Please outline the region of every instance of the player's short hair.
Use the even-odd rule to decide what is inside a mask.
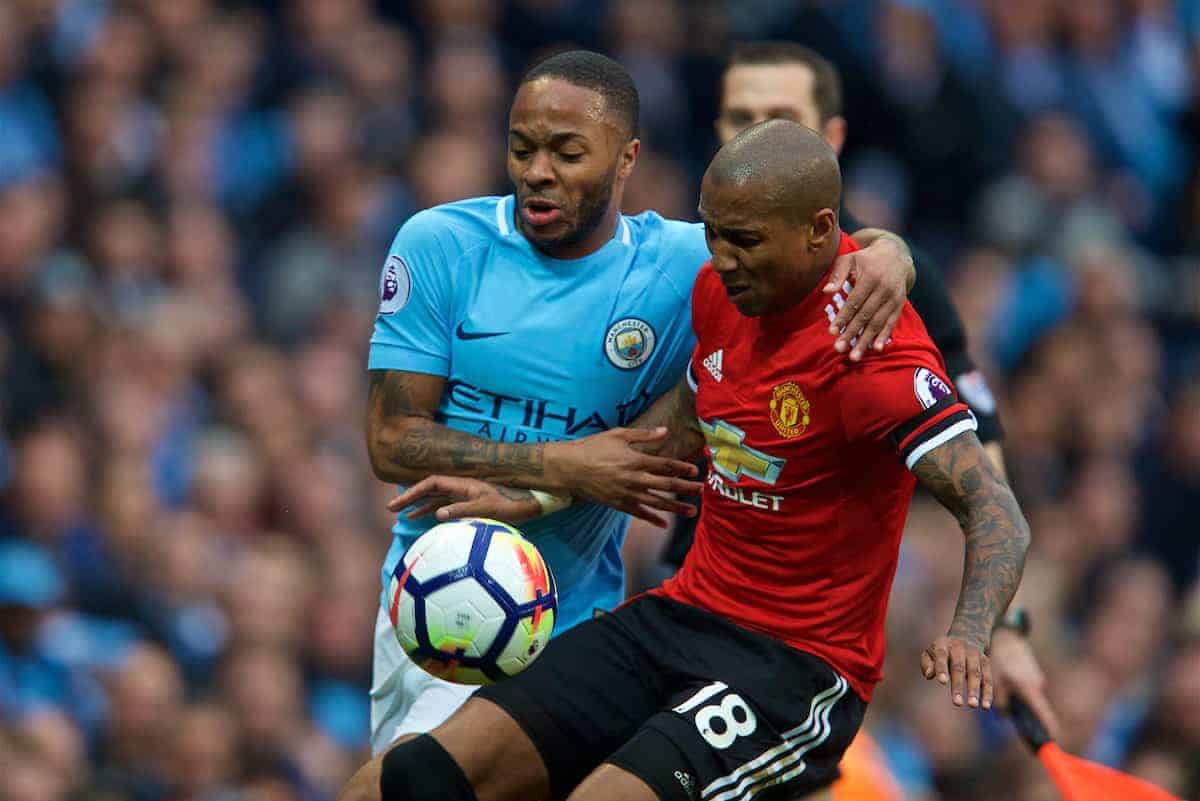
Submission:
[[[527,71],[520,81],[521,85],[543,77],[558,78],[577,86],[595,91],[605,98],[608,111],[616,115],[632,139],[638,132],[640,102],[638,92],[632,77],[624,67],[616,61],[597,52],[584,50],[572,50],[553,55],[537,63]]]
[[[822,124],[843,113],[843,100],[841,79],[836,67],[828,60],[809,48],[794,42],[784,41],[756,41],[737,44],[726,65],[724,73],[737,66],[774,66],[792,64],[799,64],[808,68],[814,75],[813,95]]]

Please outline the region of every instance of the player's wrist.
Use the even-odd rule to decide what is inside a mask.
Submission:
[[[572,443],[568,441],[548,442],[543,449],[543,467],[542,474],[537,483],[539,489],[545,492],[561,495],[570,496],[571,492],[571,461],[570,456]]]
[[[947,637],[960,640],[972,647],[984,652],[990,648],[990,632],[983,631],[978,627],[966,622],[956,620],[951,625],[947,633]]]
[[[902,264],[911,268],[914,262],[911,250],[903,239],[899,236],[888,231],[881,231],[871,244],[872,246],[888,248]]]
[[[553,493],[532,489],[528,491],[537,507],[537,516],[546,516],[567,508],[572,505],[573,499],[571,495],[563,493]]]
[[[1032,623],[1028,612],[1024,607],[1014,606],[998,621],[993,632],[1010,631],[1023,638],[1027,638],[1030,634]]]
[[[903,269],[904,287],[905,294],[911,291],[916,282],[916,272],[912,252],[902,238],[887,231],[873,231],[873,236],[863,249],[864,252],[878,253],[890,263],[898,264]]]

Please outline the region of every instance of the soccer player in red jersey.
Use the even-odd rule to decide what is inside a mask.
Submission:
[[[359,772],[343,793],[343,801],[472,801],[569,798],[573,801],[744,801],[827,797],[842,755],[861,722],[882,666],[886,607],[907,507],[918,481],[958,517],[966,538],[964,578],[953,622],[922,654],[921,673],[949,685],[953,705],[988,709],[993,689],[986,651],[993,626],[1017,589],[1030,534],[1014,497],[975,437],[975,420],[945,377],[943,363],[916,313],[906,307],[886,349],[854,362],[824,345],[835,307],[820,290],[836,257],[857,247],[837,226],[841,181],[835,154],[816,133],[794,122],[774,121],[753,127],[722,148],[704,176],[700,207],[712,256],[693,288],[693,322],[698,341],[687,378],[639,419],[637,426],[669,429],[658,452],[684,457],[703,449],[709,466],[697,538],[679,573],[664,585],[559,637],[524,673],[481,691],[433,734],[406,740]],[[496,514],[520,513],[497,501]]]

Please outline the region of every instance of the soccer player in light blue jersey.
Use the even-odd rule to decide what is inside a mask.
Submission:
[[[621,549],[630,515],[661,523],[661,513],[693,513],[671,494],[698,492],[692,464],[645,454],[636,447],[666,434],[624,428],[682,376],[694,345],[689,306],[692,281],[708,255],[702,226],[664,219],[652,211],[629,217],[619,213],[624,185],[636,163],[638,98],[632,79],[618,63],[596,53],[575,50],[543,61],[524,76],[509,114],[508,169],[515,195],[471,199],[427,209],[412,217],[397,233],[381,274],[381,301],[369,355],[370,385],[367,437],[374,472],[383,480],[409,486],[433,474],[487,479],[533,497],[541,516],[521,524],[524,532],[538,546],[556,576],[559,593],[558,633],[624,600]],[[372,745],[377,753],[401,735],[428,731],[446,719],[474,689],[431,678],[403,654],[382,607],[376,629],[372,708]],[[880,238],[843,269],[859,279],[846,305],[843,338],[879,331],[902,303],[912,260],[895,238]],[[399,517],[383,568],[384,587],[408,545],[434,522],[433,517]],[[584,461],[573,440],[595,437]]]

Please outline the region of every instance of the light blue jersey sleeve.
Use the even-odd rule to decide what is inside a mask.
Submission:
[[[457,250],[455,239],[447,234],[448,219],[435,208],[417,213],[401,227],[392,244],[382,270],[380,281],[380,306],[370,344],[368,368],[396,370],[444,376],[449,375],[453,311],[453,286],[451,270],[458,254],[446,252]]]

